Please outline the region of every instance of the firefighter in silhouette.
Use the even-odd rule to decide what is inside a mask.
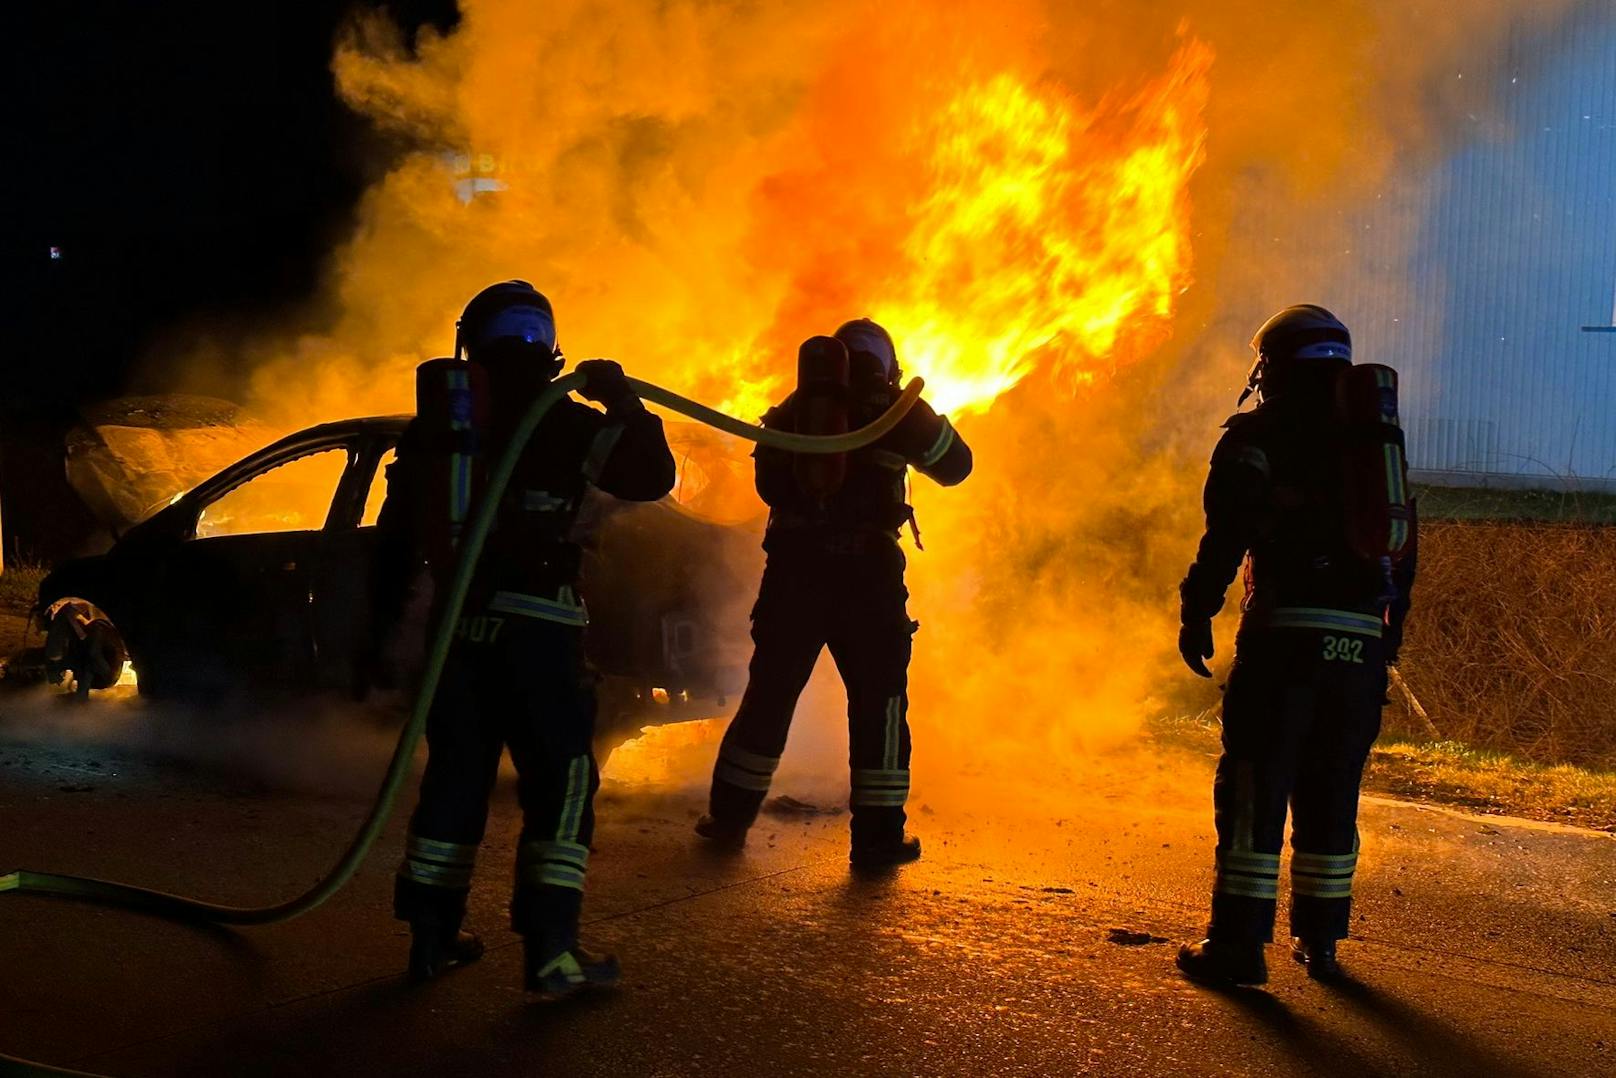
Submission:
[[[870,869],[912,861],[920,855],[920,841],[905,834],[910,755],[906,684],[915,622],[909,618],[899,530],[914,517],[905,497],[909,467],[948,487],[963,481],[972,469],[971,451],[946,418],[919,401],[896,429],[877,443],[842,457],[804,457],[762,446],[755,451],[756,486],[771,511],[764,540],[766,566],[752,618],[754,649],[746,691],[718,752],[708,812],[697,824],[697,834],[732,849],[741,845],[763,802],[783,751],[795,706],[822,649],[828,646],[846,687],[850,736],[852,863]],[[813,337],[800,348],[798,389],[764,416],[765,427],[800,433],[829,434],[864,426],[884,413],[898,397],[899,368],[893,342],[882,326],[861,318],[843,325],[833,338]]]
[[[1241,565],[1246,564],[1246,598],[1223,703],[1223,751],[1213,784],[1217,837],[1211,919],[1206,940],[1182,948],[1177,964],[1189,978],[1208,983],[1262,984],[1268,978],[1263,945],[1272,939],[1287,807],[1292,819],[1290,868],[1292,953],[1316,980],[1340,977],[1336,943],[1347,936],[1358,845],[1356,821],[1361,773],[1379,728],[1389,663],[1394,663],[1412,580],[1413,511],[1407,505],[1401,435],[1396,426],[1396,375],[1388,367],[1353,366],[1347,327],[1321,306],[1303,305],[1284,309],[1262,326],[1251,343],[1257,355],[1245,396],[1259,394],[1258,408],[1232,416],[1214,452],[1204,495],[1206,530],[1181,589],[1180,653],[1192,672],[1210,678],[1205,662],[1213,653],[1211,621]]]
[[[587,360],[576,367],[588,380],[580,395],[605,407],[603,412],[566,398],[545,416],[520,459],[477,567],[427,724],[428,759],[395,885],[395,915],[411,924],[410,975],[421,980],[482,955],[481,940],[462,928],[468,891],[502,749],[508,748],[517,772],[523,821],[510,914],[513,929],[525,938],[525,987],[547,998],[617,981],[617,960],[584,951],[577,940],[580,908],[591,840],[598,774],[591,747],[596,702],[582,652],[587,612],[575,589],[581,552],[568,537],[587,484],[626,500],[653,501],[671,491],[676,469],[659,419],[646,411],[613,360]],[[388,472],[388,494],[379,521],[376,591],[380,625],[396,624],[411,580],[433,579],[438,597],[446,594],[459,534],[482,496],[482,487],[530,403],[563,368],[550,302],[528,283],[514,280],[489,287],[470,300],[458,324],[455,358],[429,361],[418,370],[418,411]]]

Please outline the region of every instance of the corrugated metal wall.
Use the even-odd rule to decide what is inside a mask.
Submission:
[[[1616,3],[1586,4],[1549,36],[1518,34],[1501,56],[1481,57],[1454,77],[1483,78],[1496,87],[1504,128],[1449,158],[1397,206],[1383,205],[1362,218],[1354,257],[1360,286],[1343,288],[1343,313],[1354,330],[1360,359],[1388,361],[1403,372],[1403,405],[1412,466],[1421,471],[1549,480],[1599,486],[1616,484],[1616,332],[1600,331],[1616,325]],[[1386,299],[1385,280],[1411,282],[1401,295]]]

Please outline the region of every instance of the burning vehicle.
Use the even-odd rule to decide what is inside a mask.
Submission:
[[[330,692],[362,698],[377,686],[370,580],[378,514],[385,495],[385,469],[411,417],[397,414],[322,424],[287,435],[225,467],[126,529],[106,553],[65,562],[41,582],[35,613],[46,636],[44,671],[52,682],[71,684],[81,695],[133,681],[141,695],[218,705],[250,692],[255,698]],[[725,715],[744,680],[747,598],[759,564],[760,509],[750,497],[749,461],[721,436],[683,424],[670,424],[669,439],[680,461],[679,485],[669,499],[639,504],[592,497],[580,517],[577,538],[584,550],[584,588],[590,604],[589,657],[601,680],[597,746],[603,756],[648,725]],[[427,603],[421,602],[403,635],[405,670],[424,648]]]

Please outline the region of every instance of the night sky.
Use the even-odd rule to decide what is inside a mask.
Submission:
[[[143,388],[162,361],[136,365],[189,319],[252,319],[314,294],[322,258],[343,235],[363,187],[386,165],[389,147],[335,98],[329,64],[334,36],[355,3],[240,4],[192,2],[40,4],[13,41],[24,46],[8,67],[14,84],[7,96],[27,135],[13,145],[16,192],[4,228],[12,348],[0,411],[9,420],[71,410],[79,403]],[[384,5],[406,27],[453,25],[454,3],[417,1]]]
[[[6,354],[0,388],[0,538],[8,563],[55,559],[103,546],[108,539],[65,481],[64,438],[85,405],[124,394],[168,390],[190,326],[245,332],[317,293],[324,258],[346,235],[361,193],[399,151],[337,100],[329,67],[334,38],[357,3],[239,4],[191,0],[161,3],[72,3],[29,6],[12,15],[6,99],[12,115],[10,207],[0,231],[4,253]],[[458,17],[453,0],[403,0],[381,6],[411,33],[429,23],[448,30]]]

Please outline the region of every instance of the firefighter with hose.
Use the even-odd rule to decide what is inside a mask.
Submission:
[[[804,456],[761,445],[755,453],[757,491],[771,509],[763,545],[768,559],[751,621],[755,647],[745,694],[720,746],[712,782],[709,813],[696,824],[698,834],[724,848],[740,848],[759,811],[783,752],[796,703],[822,650],[828,646],[846,687],[850,736],[852,863],[859,868],[880,868],[918,859],[921,842],[905,832],[911,744],[907,716],[907,671],[916,623],[909,618],[899,528],[915,520],[905,494],[910,466],[946,487],[960,483],[971,472],[973,455],[947,419],[919,401],[892,432],[869,447],[841,456]],[[844,324],[833,337],[811,337],[800,348],[798,389],[764,417],[764,427],[804,434],[834,434],[858,427],[889,410],[897,397],[900,372],[892,337],[872,320],[860,319]]]
[[[1256,356],[1245,395],[1258,394],[1258,408],[1232,416],[1214,452],[1204,495],[1206,530],[1181,589],[1180,654],[1193,673],[1210,678],[1205,662],[1214,653],[1211,623],[1242,563],[1246,566],[1246,596],[1223,702],[1223,750],[1213,782],[1217,840],[1210,926],[1205,940],[1181,948],[1177,964],[1190,979],[1211,984],[1263,984],[1268,976],[1263,947],[1273,936],[1287,808],[1291,814],[1290,917],[1293,956],[1319,981],[1341,978],[1336,942],[1347,937],[1358,846],[1356,820],[1362,771],[1379,728],[1390,664],[1396,663],[1413,575],[1413,512],[1408,500],[1402,436],[1397,424],[1395,371],[1378,365],[1353,365],[1349,330],[1323,307],[1300,304],[1270,317],[1251,342]]]
[[[525,987],[547,999],[617,982],[617,961],[582,949],[578,929],[599,778],[591,747],[596,702],[582,652],[587,613],[576,589],[581,554],[569,535],[587,485],[636,502],[659,499],[672,489],[676,468],[659,419],[647,411],[613,360],[586,360],[575,369],[587,379],[579,394],[605,407],[603,412],[566,398],[546,414],[521,456],[478,564],[427,722],[428,760],[395,883],[395,914],[412,928],[409,974],[420,981],[481,956],[482,942],[462,926],[471,878],[502,750],[508,749],[517,770],[523,821],[510,914],[513,930],[525,938]],[[509,281],[486,288],[471,300],[458,323],[455,357],[430,361],[418,370],[418,411],[388,472],[388,492],[380,518],[375,590],[380,625],[397,624],[412,582],[435,578],[440,596],[455,562],[455,547],[490,467],[509,441],[530,402],[563,368],[550,301],[524,281]]]

